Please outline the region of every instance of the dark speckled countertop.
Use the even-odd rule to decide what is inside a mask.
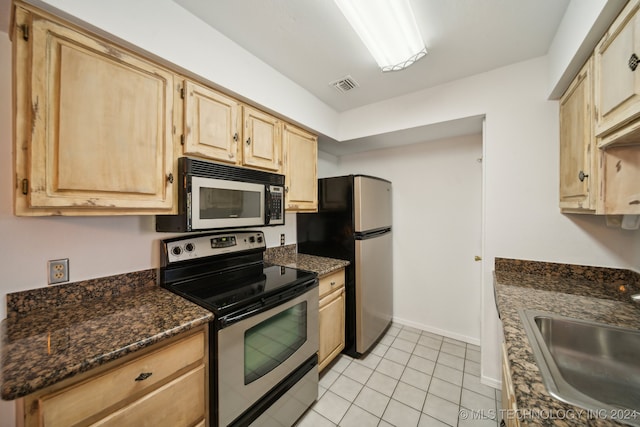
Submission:
[[[296,253],[296,245],[288,245],[272,248],[268,248],[264,256],[265,261],[273,264],[286,266],[317,273],[320,277],[350,265],[349,261],[304,254]]]
[[[1,353],[0,357],[1,383],[1,398],[7,400],[16,399],[65,379],[154,344],[193,328],[206,323],[214,317],[212,313],[156,285],[156,277],[154,269],[138,272],[11,294],[7,295],[7,318],[0,324]]]
[[[550,397],[545,388],[517,309],[535,309],[575,318],[600,322],[629,328],[640,329],[640,306],[631,302],[629,295],[640,292],[640,274],[631,271],[614,269],[496,258],[494,280],[498,308],[501,318],[518,411],[532,411],[522,413],[521,426],[607,426],[624,425],[613,421],[582,416],[586,411]]]

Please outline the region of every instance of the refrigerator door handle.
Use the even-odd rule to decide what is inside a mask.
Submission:
[[[387,227],[385,228],[373,231],[362,232],[358,232],[354,234],[355,241],[356,240],[365,240],[375,238],[386,234],[390,232],[391,232],[391,227]]]

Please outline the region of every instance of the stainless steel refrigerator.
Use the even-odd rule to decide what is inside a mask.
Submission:
[[[393,312],[392,203],[391,181],[360,174],[320,179],[318,183],[318,213],[297,213],[297,230],[298,252],[348,260],[352,263],[346,268],[346,286],[345,353],[357,357],[366,352],[385,330],[391,321]]]

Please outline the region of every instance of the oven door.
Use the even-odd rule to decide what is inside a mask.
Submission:
[[[245,227],[250,226],[265,226],[265,185],[261,184],[191,176],[191,204],[190,209],[191,225],[193,230],[204,229]]]
[[[240,321],[218,331],[217,402],[220,426],[226,426],[248,409],[318,351],[318,288],[316,287],[301,295],[278,306]]]

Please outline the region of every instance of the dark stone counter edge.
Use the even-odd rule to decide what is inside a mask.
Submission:
[[[79,304],[85,307],[95,302],[117,298],[127,298],[127,294],[145,293],[158,288],[156,268],[139,271],[17,292],[7,294],[7,319],[19,320],[29,318],[32,312],[41,315],[43,311],[68,308]],[[20,381],[3,379],[0,397],[4,400],[11,400],[25,396],[41,389],[153,345],[207,323],[214,318],[213,314],[179,296],[175,295],[182,302],[199,310],[200,314],[186,318],[177,325],[149,336],[136,337],[127,344],[83,360],[68,364],[36,378],[24,378]]]
[[[292,244],[283,246],[267,248],[264,257],[265,262],[272,264],[290,267],[315,273],[319,276],[324,276],[346,267],[351,263],[346,260],[300,253],[297,252],[297,245]]]
[[[67,364],[65,371],[62,375],[58,372],[54,372],[51,376],[40,378],[37,384],[24,383],[19,387],[12,387],[10,383],[3,384],[2,392],[0,397],[4,400],[9,401],[26,396],[30,394],[67,379],[121,358],[188,331],[208,323],[214,317],[212,313],[211,316],[207,316],[193,320],[180,326],[149,337],[145,338],[121,348],[115,349],[110,352],[93,358],[87,359],[78,364],[71,366]]]
[[[500,258],[496,258],[494,274],[494,289],[497,309],[502,318],[502,324],[511,374],[519,409],[547,407],[553,410],[564,410],[577,408],[549,396],[544,386],[523,325],[517,312],[518,308],[532,308],[577,318],[583,318],[629,328],[628,322],[632,323],[632,327],[640,328],[640,310],[626,298],[622,300],[613,289],[612,284],[625,283],[634,290],[640,288],[640,273],[629,270]],[[595,419],[581,420],[575,424],[568,419],[557,424],[552,420],[539,420],[524,421],[522,425],[566,425],[612,426],[627,425],[608,419]],[[572,295],[565,292],[561,284],[556,291],[555,286],[565,281],[576,282],[584,286]],[[587,289],[592,286],[600,287],[598,296],[593,296]],[[529,392],[520,391],[517,383],[524,381],[524,386]],[[526,282],[521,286],[514,282],[514,277],[520,278]],[[510,277],[506,282],[501,282],[503,277]],[[539,288],[530,284],[540,282]],[[604,293],[607,299],[601,299]],[[596,307],[603,307],[599,312]],[[540,304],[549,305],[543,308]]]

